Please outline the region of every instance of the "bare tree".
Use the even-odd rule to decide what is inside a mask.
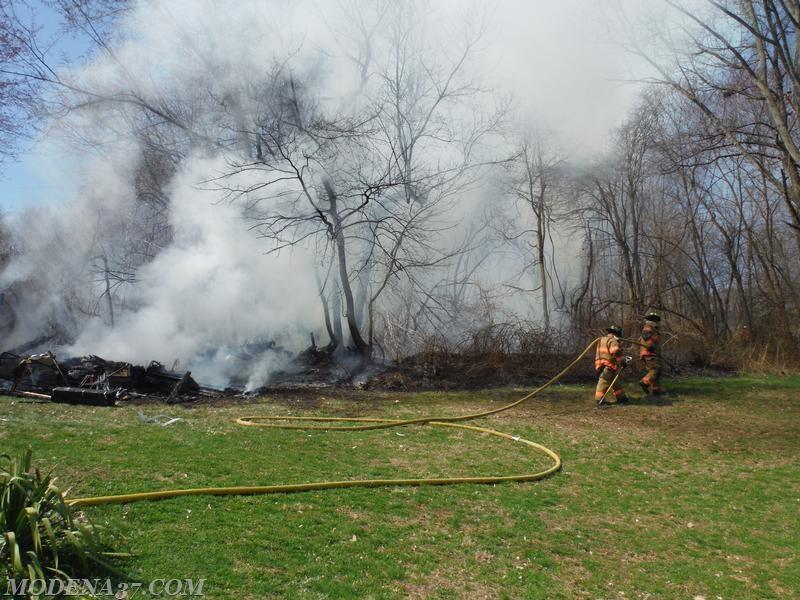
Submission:
[[[274,241],[278,249],[326,236],[332,248],[349,336],[357,351],[368,357],[375,342],[375,310],[382,295],[402,281],[411,286],[421,285],[414,274],[443,263],[452,253],[437,243],[439,234],[453,225],[447,211],[478,178],[488,159],[479,153],[483,140],[497,131],[504,110],[484,114],[469,102],[483,91],[466,75],[466,66],[478,40],[469,36],[452,56],[433,54],[420,37],[422,23],[416,2],[404,2],[390,9],[386,38],[377,35],[374,27],[359,27],[372,36],[361,42],[368,45],[357,62],[360,97],[332,110],[324,109],[313,86],[279,67],[268,87],[273,91],[249,136],[255,140],[255,157],[232,156],[230,171],[217,180],[231,198],[247,202],[260,233]],[[361,308],[354,288],[360,281],[366,304]],[[237,179],[257,173],[257,183],[238,184]],[[365,332],[358,318],[363,309],[368,314]],[[384,19],[383,11],[374,18]]]
[[[643,276],[643,220],[649,192],[646,183],[650,174],[649,151],[660,116],[659,104],[651,97],[645,97],[636,110],[618,130],[614,153],[601,165],[597,165],[580,178],[579,187],[584,196],[583,207],[583,219],[592,230],[593,248],[614,250],[605,254],[606,260],[601,277],[611,280],[615,272],[621,273],[624,293],[618,294],[629,308],[623,318],[634,319],[644,310],[645,294]]]
[[[548,257],[548,248],[553,246],[553,231],[563,177],[561,170],[566,160],[558,151],[548,148],[541,139],[535,139],[530,135],[521,138],[514,159],[506,166],[509,173],[508,192],[515,202],[514,216],[503,220],[501,234],[506,241],[523,247],[522,252],[525,257],[525,269],[535,269],[539,277],[534,277],[534,291],[539,291],[544,329],[549,330],[551,326],[551,280],[557,276],[553,253]]]
[[[800,147],[797,136],[797,120],[800,102],[800,54],[797,50],[797,26],[800,19],[800,3],[796,0],[708,0],[708,13],[701,14],[676,1],[668,2],[687,19],[683,29],[682,47],[671,46],[674,64],[660,60],[632,35],[633,50],[657,69],[659,77],[654,80],[675,90],[695,105],[733,149],[748,161],[783,198],[791,225],[796,231],[796,243],[800,250]]]

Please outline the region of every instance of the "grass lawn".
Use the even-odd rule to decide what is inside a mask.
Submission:
[[[561,386],[510,412],[472,422],[543,443],[563,456],[563,471],[541,482],[437,487],[352,489],[252,497],[194,497],[84,509],[93,522],[107,526],[114,549],[135,555],[121,566],[136,579],[206,578],[205,598],[424,598],[497,597],[520,598],[788,598],[800,595],[800,376],[780,378],[683,379],[668,381],[671,401],[595,410],[589,386]],[[30,443],[37,466],[55,474],[72,497],[168,488],[281,483],[358,478],[518,474],[549,464],[549,459],[512,442],[470,432],[423,426],[355,433],[285,431],[240,427],[232,421],[242,415],[290,414],[409,417],[470,412],[516,399],[521,390],[504,389],[465,393],[322,393],[187,407],[142,405],[147,415],[165,413],[185,420],[167,428],[138,423],[136,406],[97,408],[32,403],[0,396],[0,453],[16,452]]]

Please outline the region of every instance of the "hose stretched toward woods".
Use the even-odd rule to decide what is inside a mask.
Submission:
[[[257,495],[356,487],[445,485],[465,483],[492,483],[533,481],[545,478],[561,469],[562,463],[560,456],[547,447],[523,438],[494,430],[460,423],[507,411],[534,397],[564,377],[594,346],[598,340],[594,339],[565,369],[525,396],[509,404],[493,409],[465,415],[406,419],[268,416],[250,416],[237,419],[236,424],[266,428],[341,431],[360,431],[421,424],[462,429],[491,435],[521,443],[545,454],[553,460],[553,464],[544,470],[526,474],[460,477],[347,480],[256,486],[214,487],[166,490],[115,495],[79,498],[67,502],[71,507],[80,507],[200,495]],[[351,426],[277,424],[272,422],[287,420],[324,423],[341,422],[355,422],[364,424]]]
[[[402,426],[431,423],[432,421],[452,423],[477,419],[510,410],[534,397],[562,379],[594,346],[599,338],[590,343],[569,365],[545,383],[523,397],[509,404],[496,408],[480,412],[448,417],[439,417],[435,416],[401,420],[397,419],[353,418],[273,416],[255,416],[238,418],[236,422],[241,425],[269,428],[292,429],[309,429],[341,431],[358,431],[379,429]],[[310,422],[362,422],[371,424],[344,427],[330,426],[288,425],[271,423],[275,421],[286,421],[288,420]]]

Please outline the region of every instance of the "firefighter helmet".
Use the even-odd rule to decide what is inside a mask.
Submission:
[[[645,315],[645,319],[649,321],[658,322],[660,322],[661,318],[659,314],[653,311],[651,311]]]
[[[621,327],[617,325],[612,325],[608,327],[607,327],[606,331],[613,334],[618,337],[621,337],[623,332]]]

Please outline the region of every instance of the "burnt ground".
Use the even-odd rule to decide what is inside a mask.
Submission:
[[[472,389],[513,385],[531,385],[544,382],[559,372],[574,359],[574,355],[546,355],[512,354],[495,355],[487,354],[420,354],[401,361],[395,366],[372,378],[369,382],[370,389],[401,390],[449,390]],[[591,360],[585,358],[561,380],[570,383],[587,383],[595,378]]]
[[[557,374],[574,360],[576,354],[556,354],[542,355],[520,354],[419,354],[404,360],[369,379],[365,388],[392,391],[467,390],[515,385],[528,386],[544,383]],[[665,374],[679,374],[717,377],[735,374],[732,370],[700,364],[664,368]],[[561,383],[591,383],[596,381],[592,356],[583,359],[561,379]],[[639,374],[639,361],[635,360],[629,370],[629,379]]]
[[[279,402],[295,408],[315,408],[318,396],[332,395],[364,403],[371,403],[386,393],[403,392],[474,390],[519,386],[535,386],[546,382],[574,360],[574,355],[533,356],[529,355],[503,355],[499,356],[456,354],[440,355],[420,354],[389,366],[373,364],[361,368],[351,367],[348,371],[335,361],[319,361],[309,365],[296,364],[296,368],[289,372],[277,373],[269,384],[251,393],[231,393],[183,396],[181,402],[201,405],[234,403],[251,404],[259,396],[267,395]],[[562,383],[592,383],[596,380],[591,359],[585,358],[562,378]],[[131,399],[135,404],[164,401],[160,395],[140,396]]]

